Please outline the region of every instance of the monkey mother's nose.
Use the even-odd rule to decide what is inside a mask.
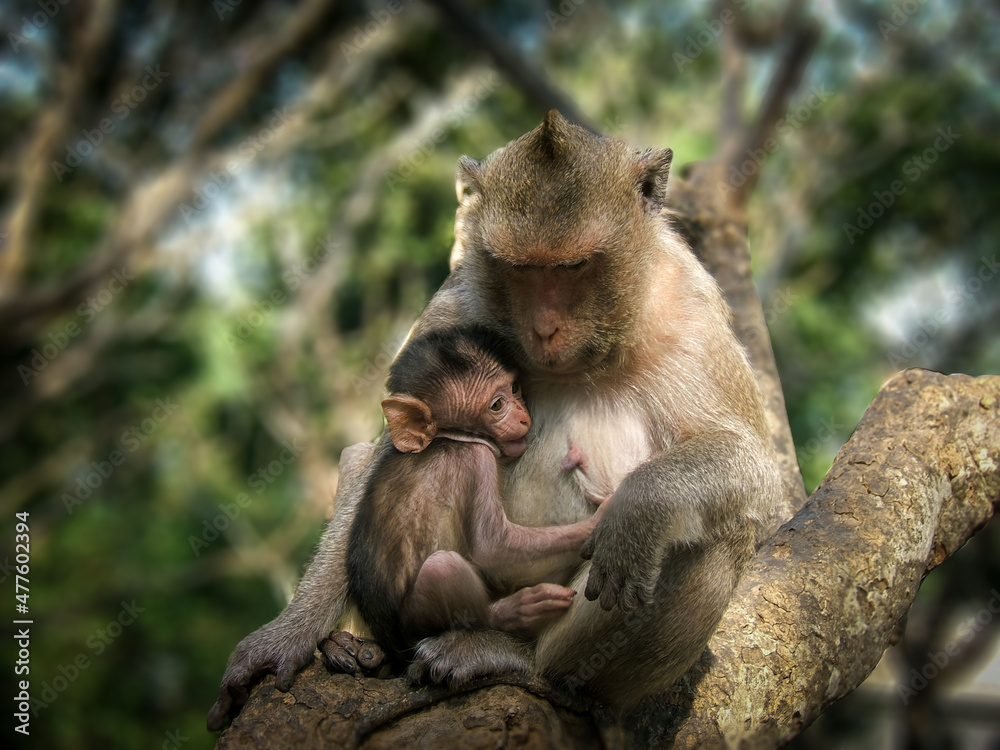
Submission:
[[[544,347],[552,345],[556,336],[559,331],[558,325],[554,323],[539,322],[534,325],[533,332],[537,343]]]

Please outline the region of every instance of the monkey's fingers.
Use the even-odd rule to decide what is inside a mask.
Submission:
[[[563,615],[572,604],[572,600],[560,599],[550,599],[523,606],[519,616],[519,624],[522,629],[530,630],[536,626],[553,620]]]
[[[333,672],[355,675],[358,671],[358,665],[355,659],[345,653],[331,650],[332,651],[324,651],[327,665]]]
[[[638,607],[642,603],[639,585],[632,583],[625,583],[619,590],[616,599],[617,605],[622,612],[627,613]]]
[[[606,577],[604,571],[598,566],[592,565],[585,590],[585,596],[587,600],[592,601],[596,600],[602,593],[606,585]]]
[[[627,612],[645,606],[654,600],[656,586],[660,573],[660,565],[658,560],[662,559],[662,555],[652,555],[647,559],[639,560],[633,569],[638,572],[638,575],[624,576],[618,597],[618,605],[622,612]]]
[[[356,637],[350,631],[333,631],[327,636],[327,640],[332,642],[345,651],[352,657],[357,656],[357,646],[363,642],[362,639]]]
[[[624,581],[622,576],[617,571],[617,567],[607,571],[600,563],[592,563],[585,591],[586,598],[591,601],[598,600],[602,609],[609,612],[618,602],[619,594],[623,587]]]
[[[382,664],[385,659],[385,652],[376,644],[359,639],[361,646],[356,658],[359,665],[368,670],[374,669]]]
[[[210,711],[207,718],[206,725],[209,732],[217,732],[221,730],[224,725],[232,704],[232,700],[227,690],[224,687],[217,700]]]
[[[575,597],[576,593],[574,589],[556,584],[548,583],[543,583],[532,587],[531,591],[534,598],[541,600],[566,600],[570,602]]]
[[[599,601],[600,607],[606,611],[610,611],[616,604],[620,604],[619,600],[620,584],[615,581],[608,581],[605,584],[600,596]]]
[[[536,603],[560,600],[565,602],[565,606],[569,606],[576,593],[575,589],[551,583],[542,583],[529,587],[525,587],[506,599],[506,601],[514,602],[520,608]]]
[[[409,664],[404,675],[412,686],[416,686],[425,683],[428,673],[429,663],[421,659],[417,659]]]
[[[217,700],[210,711],[206,723],[208,730],[214,732],[221,730],[224,726],[227,718],[234,719],[238,716],[249,697],[249,691],[246,685],[239,682],[229,681],[223,683]]]
[[[320,642],[319,647],[328,668],[335,672],[350,674],[355,674],[359,668],[356,660],[349,650],[330,637]]]
[[[249,687],[243,683],[229,686],[229,693],[232,703],[230,710],[230,717],[235,718],[242,710],[249,698]]]
[[[385,660],[385,652],[375,643],[356,636],[348,631],[333,631],[318,645],[328,667],[333,671],[354,674],[359,667],[371,671],[380,666]]]
[[[291,660],[286,660],[279,663],[275,673],[276,674],[275,687],[282,692],[288,692],[292,684],[297,673],[302,666]]]
[[[348,631],[332,631],[326,640],[331,642],[341,649],[359,665],[366,669],[373,669],[382,664],[385,659],[385,654],[378,644],[355,635]],[[328,648],[332,652],[337,652],[333,645]]]
[[[356,636],[347,631],[334,631],[318,645],[328,666],[335,671],[354,674],[359,666],[366,670],[373,670],[380,666],[385,660],[385,652],[375,643]]]

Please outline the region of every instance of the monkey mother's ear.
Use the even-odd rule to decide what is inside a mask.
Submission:
[[[644,200],[652,208],[657,210],[666,206],[667,184],[673,154],[671,149],[649,149],[641,154],[636,166],[639,190]]]
[[[481,185],[482,163],[467,156],[462,156],[459,160],[456,175],[456,192],[459,203],[463,205],[473,196],[481,192]]]
[[[421,400],[408,395],[388,396],[382,403],[382,407],[392,441],[397,450],[404,453],[418,453],[426,449],[436,434],[436,427],[433,422],[429,407]]]

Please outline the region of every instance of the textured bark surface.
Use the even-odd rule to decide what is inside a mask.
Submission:
[[[220,750],[238,748],[321,748],[360,747],[368,750],[417,747],[438,748],[576,748],[604,748],[600,734],[611,726],[606,718],[603,729],[590,714],[561,707],[523,687],[494,683],[457,692],[438,687],[411,689],[403,679],[382,680],[330,674],[316,661],[300,675],[287,695],[275,690],[271,676],[253,694],[251,701],[217,745]]]
[[[328,674],[316,663],[300,675],[287,695],[275,691],[272,677],[257,687],[242,714],[219,740],[218,748],[333,747],[426,747],[712,747],[744,741],[747,747],[772,747],[796,735],[828,706],[860,684],[875,667],[897,622],[909,609],[923,576],[953,553],[988,522],[1000,504],[1000,375],[977,378],[910,370],[893,377],[878,394],[824,480],[802,510],[763,547],[700,661],[670,694],[646,702],[616,726],[602,710],[568,709],[548,700],[540,686],[478,685],[458,695],[441,688],[408,689],[402,680],[375,680]]]

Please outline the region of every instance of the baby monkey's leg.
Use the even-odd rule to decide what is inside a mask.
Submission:
[[[438,634],[450,630],[489,627],[490,598],[483,580],[473,566],[457,552],[439,550],[428,557],[422,565],[412,591],[403,605],[403,617],[408,629],[414,633],[424,635]]]

